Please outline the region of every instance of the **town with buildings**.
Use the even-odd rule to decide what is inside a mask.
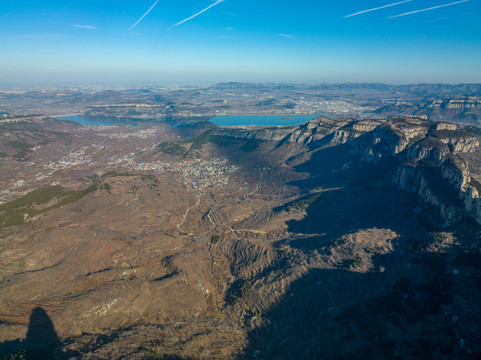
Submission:
[[[128,171],[139,172],[169,173],[171,178],[182,183],[190,190],[203,190],[211,187],[229,185],[229,175],[235,172],[239,169],[237,166],[229,164],[227,159],[214,157],[207,160],[196,159],[177,161],[163,161],[137,162],[135,153],[129,153],[129,154],[117,157],[113,155],[109,157],[106,169],[116,169],[121,168]],[[49,171],[46,175],[39,171],[36,176],[36,180],[42,180],[50,176],[57,170],[69,169],[83,166],[92,167],[96,165],[92,157],[87,154],[91,147],[95,149],[103,150],[106,146],[93,144],[90,146],[85,146],[72,152],[56,161],[48,161],[43,167]]]
[[[71,168],[71,167],[83,165],[92,166],[94,165],[93,159],[89,157],[86,153],[89,147],[85,146],[70,153],[59,160],[55,161],[49,161],[45,166],[46,168],[54,170],[65,169]]]
[[[227,185],[229,184],[229,174],[236,172],[239,168],[234,165],[229,165],[227,159],[214,157],[208,160],[199,160],[201,159],[168,162],[160,161],[142,162],[138,164],[135,160],[135,155],[131,154],[109,162],[109,166],[122,166],[133,171],[143,171],[159,173],[173,173],[172,178],[183,183],[189,190],[202,190],[213,187]]]

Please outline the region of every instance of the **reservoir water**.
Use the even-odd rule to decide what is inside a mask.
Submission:
[[[227,115],[225,116],[217,116],[210,120],[212,122],[219,126],[234,126],[247,125],[270,126],[285,126],[298,125],[306,122],[313,119],[321,115]]]
[[[209,120],[219,126],[238,126],[247,125],[270,126],[289,126],[302,124],[321,115],[226,115],[224,116],[216,116]],[[154,120],[153,121],[145,120],[140,121],[137,119],[125,119],[98,117],[87,117],[80,115],[70,115],[68,116],[60,116],[54,117],[58,120],[71,121],[85,125],[93,125],[112,126],[117,125],[138,126],[139,123],[151,124],[159,122]]]
[[[134,126],[134,127],[138,126],[138,119],[120,119],[116,118],[96,117],[87,117],[80,115],[69,115],[67,116],[56,116],[55,119],[63,121],[70,121],[78,123],[85,125],[107,126],[122,125]]]

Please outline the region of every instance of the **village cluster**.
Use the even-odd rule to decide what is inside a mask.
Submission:
[[[136,163],[133,157],[124,157],[119,160],[113,161],[112,164],[122,165],[126,165],[137,171],[170,172],[174,174],[173,179],[182,182],[191,190],[202,190],[209,187],[229,184],[229,175],[239,169],[237,166],[229,165],[227,159],[223,158],[212,158],[208,160],[201,160],[199,159],[174,162],[168,162],[156,161],[141,163]]]
[[[75,151],[70,153],[57,161],[49,161],[45,166],[46,168],[54,170],[69,168],[76,166],[82,165],[93,166],[94,164],[93,159],[90,158],[86,153],[89,147],[85,146]],[[99,145],[92,145],[95,146]]]
[[[131,127],[128,128],[129,131],[124,131],[110,132],[106,133],[100,132],[96,135],[103,137],[106,137],[112,139],[122,139],[133,138],[146,139],[156,135],[158,131],[158,126],[153,127],[148,129],[142,129],[134,131],[131,131]],[[104,130],[106,129],[111,130],[113,126],[99,126],[99,130]]]
[[[215,157],[207,160],[194,159],[190,160],[166,162],[161,161],[141,162],[137,162],[135,153],[131,153],[117,158],[110,157],[107,164],[107,168],[123,167],[135,172],[144,171],[162,173],[168,172],[173,174],[173,179],[183,183],[191,190],[202,190],[209,187],[229,184],[229,174],[238,170],[238,166],[229,165],[227,159]],[[78,166],[95,166],[93,159],[88,154],[89,147],[85,146],[75,151],[70,153],[57,161],[49,161],[44,167],[52,171],[71,168]],[[37,180],[43,179],[48,176],[38,173]],[[102,146],[92,145],[93,146],[102,150]],[[53,174],[51,172],[47,175]]]

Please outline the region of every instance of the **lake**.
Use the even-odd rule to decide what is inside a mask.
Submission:
[[[136,127],[138,126],[138,119],[120,119],[116,118],[94,117],[87,117],[80,115],[70,115],[66,116],[57,116],[53,118],[63,121],[70,121],[78,123],[85,125],[107,126],[122,125],[126,125]]]
[[[226,115],[224,116],[216,116],[209,120],[219,126],[236,126],[247,125],[270,126],[289,126],[302,124],[321,115]],[[111,126],[117,125],[138,126],[138,119],[125,119],[98,117],[87,117],[80,115],[71,115],[67,116],[58,116],[54,118],[58,120],[77,122],[84,125]],[[149,124],[150,123],[159,123],[159,120],[150,121],[146,120],[142,120],[141,123]]]
[[[247,125],[270,126],[285,126],[298,125],[306,122],[313,119],[321,115],[227,115],[225,116],[217,116],[210,120],[212,122],[219,126],[234,126]]]

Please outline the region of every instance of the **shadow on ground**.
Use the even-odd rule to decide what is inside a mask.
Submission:
[[[292,233],[301,235],[300,239],[289,243],[291,247],[308,250],[319,248],[324,246],[334,239],[347,233],[355,232],[362,229],[377,228],[391,229],[403,238],[418,238],[425,237],[428,232],[434,230],[431,224],[419,222],[419,215],[415,210],[419,205],[419,200],[415,194],[397,190],[391,182],[397,166],[396,159],[389,158],[377,164],[368,164],[361,161],[360,157],[352,152],[353,147],[348,144],[318,150],[313,152],[309,160],[295,167],[296,171],[309,174],[305,180],[296,181],[291,183],[306,192],[312,189],[332,189],[321,193],[317,200],[305,207],[306,216],[299,220],[292,220],[287,222],[288,230]],[[425,214],[440,213],[435,209],[426,209]],[[304,240],[302,235],[306,235]]]
[[[62,350],[63,345],[57,335],[53,324],[47,313],[42,308],[38,307],[32,311],[30,318],[29,326],[26,338],[22,340],[9,341],[0,343],[0,359],[25,359],[30,360],[63,359],[67,359],[80,355],[76,352]]]
[[[481,314],[475,303],[480,299],[479,290],[475,298],[466,297],[466,308],[455,310],[456,284],[443,264],[434,267],[430,266],[431,275],[419,284],[405,276],[394,280],[393,275],[376,273],[362,273],[340,270],[313,270],[292,285],[282,301],[262,316],[264,325],[251,331],[248,338],[249,344],[244,353],[239,359],[380,359],[481,359],[481,349],[476,343],[480,340],[479,325],[474,320],[473,338],[461,340],[461,327],[456,317],[472,317],[479,320]]]
[[[324,248],[336,237],[364,229],[377,228],[389,229],[400,235],[391,253],[373,256],[374,269],[384,269],[366,272],[353,271],[341,264],[335,269],[313,269],[300,279],[292,283],[282,299],[261,316],[261,325],[249,332],[247,349],[238,359],[396,359],[481,359],[480,312],[478,304],[481,299],[481,272],[467,260],[466,270],[456,270],[458,258],[466,249],[461,246],[452,248],[446,253],[427,252],[423,246],[415,250],[412,245],[426,240],[435,227],[437,209],[423,208],[421,215],[415,211],[420,205],[416,195],[397,190],[391,183],[397,164],[395,159],[387,159],[375,165],[362,163],[347,144],[313,152],[309,160],[297,166],[295,170],[310,174],[306,179],[291,184],[307,191],[314,188],[338,188],[324,193],[305,208],[306,216],[301,219],[288,221],[288,231],[301,236],[288,242],[290,246],[310,254],[311,250]],[[471,233],[477,233],[479,226],[472,226]],[[424,221],[429,216],[431,221]]]

